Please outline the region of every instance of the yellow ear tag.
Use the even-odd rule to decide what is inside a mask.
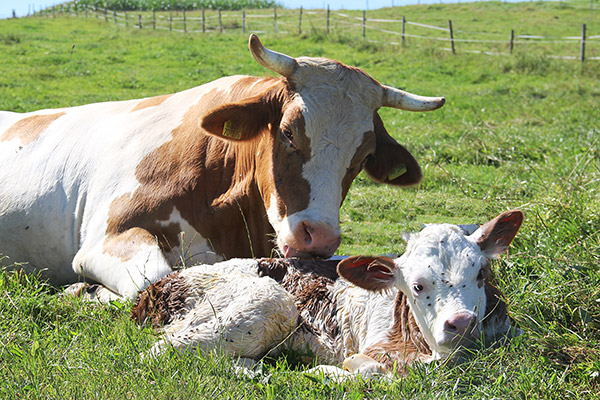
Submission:
[[[394,168],[389,172],[388,179],[390,181],[392,181],[405,174],[407,171],[405,164],[400,164]]]
[[[234,123],[230,120],[229,120],[224,123],[222,135],[226,137],[232,138],[235,139],[240,139],[242,136],[242,129],[239,127],[234,126]]]

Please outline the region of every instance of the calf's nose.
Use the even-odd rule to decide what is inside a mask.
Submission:
[[[471,336],[473,330],[476,326],[477,322],[477,316],[473,313],[469,313],[465,312],[455,314],[444,322],[444,332],[448,333],[454,336],[463,337],[467,336],[467,337]]]

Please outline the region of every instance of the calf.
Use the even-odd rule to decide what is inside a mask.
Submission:
[[[141,323],[149,319],[155,327],[163,326],[164,338],[150,350],[156,355],[170,346],[179,349],[198,347],[205,351],[219,346],[227,353],[243,358],[258,359],[276,348],[306,351],[323,364],[341,364],[352,373],[369,374],[386,371],[401,373],[416,360],[425,362],[451,355],[458,347],[468,345],[481,338],[485,343],[511,333],[510,321],[502,295],[491,283],[490,261],[507,248],[520,227],[523,217],[519,210],[501,214],[468,236],[455,225],[431,225],[409,238],[406,252],[395,260],[384,257],[350,257],[339,262],[327,261],[289,259],[270,260],[235,259],[214,266],[200,265],[171,275],[152,285],[139,295],[132,311],[132,318]]]

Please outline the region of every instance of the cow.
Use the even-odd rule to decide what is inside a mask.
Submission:
[[[230,76],[178,93],[137,100],[108,102],[26,113],[0,112],[0,156],[5,167],[0,170],[0,249],[4,263],[16,263],[27,272],[39,271],[53,284],[60,285],[85,280],[101,283],[117,297],[135,298],[139,290],[172,272],[173,266],[215,262],[234,257],[310,256],[329,257],[340,244],[339,209],[355,176],[363,169],[374,181],[397,186],[415,185],[421,178],[420,168],[414,157],[388,134],[377,111],[383,106],[415,111],[431,111],[444,105],[444,98],[419,96],[381,84],[361,70],[330,59],[305,57],[294,58],[265,48],[256,35],[250,35],[249,48],[256,61],[281,77]]]
[[[457,349],[479,343],[488,344],[519,332],[510,321],[504,296],[492,283],[490,261],[506,250],[523,222],[522,211],[512,210],[501,214],[469,235],[455,225],[445,224],[430,225],[409,237],[405,253],[398,258],[353,256],[339,262],[295,259],[233,259],[218,265],[199,265],[174,273],[151,285],[139,294],[130,314],[139,324],[149,323],[164,334],[149,352],[153,357],[173,348],[178,350],[195,349],[205,352],[217,349],[242,360],[245,366],[267,355],[290,350],[316,358],[324,372],[343,376],[344,372],[335,365],[342,364],[349,374],[360,374],[367,377],[377,373],[403,374],[413,362],[429,362],[454,355]]]

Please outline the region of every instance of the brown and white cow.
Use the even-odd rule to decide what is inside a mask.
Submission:
[[[132,310],[132,318],[140,323],[147,321],[162,329],[164,336],[150,351],[156,355],[170,348],[211,350],[215,348],[250,362],[285,349],[310,353],[319,363],[343,365],[348,371],[368,376],[374,373],[391,372],[403,373],[414,361],[426,362],[452,355],[456,349],[482,339],[485,344],[517,332],[511,325],[503,295],[491,283],[490,260],[506,250],[522,223],[523,217],[521,211],[509,211],[498,216],[471,234],[465,234],[458,226],[446,224],[428,226],[419,233],[410,236],[405,254],[395,260],[384,257],[351,257],[338,262],[294,259],[234,259],[212,266],[200,265],[169,275],[141,292]],[[344,374],[335,366],[320,366],[323,371]]]
[[[29,271],[40,271],[55,284],[74,283],[83,277],[97,281],[119,295],[134,298],[140,289],[170,273],[174,264],[193,261],[210,263],[233,257],[270,257],[276,247],[285,255],[332,256],[340,242],[339,209],[352,181],[362,168],[376,181],[399,186],[414,184],[421,179],[420,167],[410,153],[387,133],[377,112],[381,106],[417,111],[433,110],[443,105],[444,98],[423,98],[380,84],[362,71],[328,59],[303,57],[297,59],[266,49],[255,35],[250,36],[250,52],[260,64],[280,74],[280,78],[240,76],[227,77],[179,93],[138,100],[101,103],[26,113],[0,112],[0,250],[6,263],[24,262],[21,267]]]

